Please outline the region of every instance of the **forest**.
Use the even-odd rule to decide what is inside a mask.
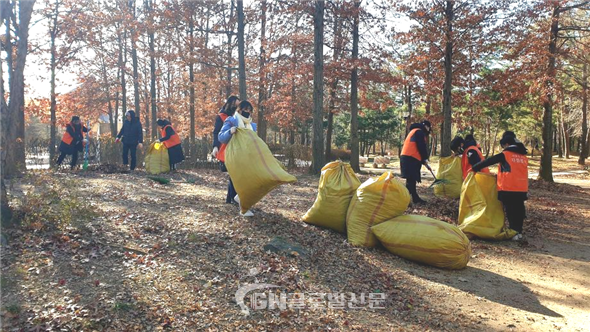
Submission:
[[[583,330],[590,290],[581,280],[589,277],[590,178],[587,163],[590,152],[589,108],[590,34],[590,0],[312,0],[0,0],[0,70],[2,250],[2,292],[9,295],[2,305],[2,330],[35,329],[97,330],[196,329],[265,329],[454,330]],[[375,249],[360,251],[335,234],[298,222],[315,198],[324,165],[343,159],[362,182],[389,170],[399,177],[401,152],[412,125],[425,120],[432,125],[427,141],[429,158],[434,164],[454,155],[450,142],[457,136],[475,135],[483,159],[502,153],[503,132],[512,131],[528,150],[530,195],[524,229],[530,235],[524,244],[472,241],[473,259],[462,275],[414,264]],[[257,136],[299,182],[282,186],[255,207],[256,219],[248,224],[221,202],[228,184],[214,157],[214,124],[230,95],[252,103]],[[234,284],[256,278],[300,290],[326,292],[342,286],[357,292],[389,292],[386,313],[267,311],[243,318],[233,300]],[[181,141],[185,158],[180,170],[164,176],[166,183],[153,181],[144,170],[149,147],[165,135],[158,119],[168,119]],[[85,169],[66,172],[56,163],[67,127],[75,115],[91,129],[79,159]],[[417,191],[429,201],[427,206],[411,205],[408,211],[457,225],[460,200],[435,196],[428,185],[439,176],[430,171]],[[138,148],[138,171],[121,166],[120,132],[131,109],[141,124],[145,149]],[[282,255],[259,250],[277,236],[298,243],[310,252]],[[460,317],[447,318],[447,310],[463,311]],[[348,260],[360,269],[338,264],[333,260]],[[570,269],[576,280],[563,279]],[[500,269],[514,263],[514,272]],[[30,299],[19,286],[30,288]],[[244,255],[244,261],[236,262],[234,255]]]

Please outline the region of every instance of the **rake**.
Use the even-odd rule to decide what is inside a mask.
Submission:
[[[431,188],[437,185],[441,185],[449,183],[450,182],[446,179],[437,179],[431,167],[427,164],[428,165],[425,165],[432,175],[434,179],[434,182],[428,187]]]

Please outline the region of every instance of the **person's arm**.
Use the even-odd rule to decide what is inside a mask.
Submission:
[[[482,169],[505,161],[505,157],[503,153],[498,153],[500,154],[495,155],[476,164],[472,166],[472,170],[476,172],[478,172]]]
[[[116,137],[118,139],[120,139],[123,135],[124,130],[125,126],[125,122],[124,122],[119,132]]]
[[[143,131],[142,127],[141,122],[138,121],[138,127],[137,125],[138,131],[138,144],[143,144]]]
[[[217,114],[215,121],[214,129],[213,134],[213,144],[214,148],[218,148],[221,146],[221,142],[219,141],[218,136],[224,124],[224,123],[220,116],[218,115]]]
[[[253,122],[252,121],[251,125],[254,132],[257,132],[257,124]]]
[[[236,119],[232,117],[228,117],[230,118],[227,118],[223,125],[223,126],[220,131],[218,136],[218,140],[223,144],[227,144],[230,140],[232,136],[232,128],[237,126]]]
[[[417,130],[414,134],[412,138],[412,140],[416,142],[418,150],[422,159],[421,162],[424,163],[428,160],[429,155],[426,144],[425,140],[425,136],[422,130]]]
[[[174,132],[172,128],[171,127],[167,127],[166,130],[166,136],[163,137],[158,141],[163,142],[170,139],[173,134],[174,136]]]
[[[481,162],[481,159],[476,151],[470,150],[467,155],[469,163],[471,166],[475,165],[480,162]]]
[[[89,130],[86,126],[82,126],[83,130],[82,128],[83,132],[88,133],[89,131]]]

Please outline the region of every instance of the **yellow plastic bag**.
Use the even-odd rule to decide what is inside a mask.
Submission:
[[[483,239],[496,240],[505,240],[513,237],[517,232],[506,227],[504,221],[504,213],[502,204],[497,198],[496,175],[477,172],[479,173],[470,172],[463,183],[459,209],[459,218],[458,223],[461,230],[470,237],[478,237]]]
[[[441,268],[450,269],[463,269],[467,264],[471,255],[471,243],[464,233],[455,226],[438,220],[418,215],[403,215],[372,227],[372,231],[388,251],[404,258]]]
[[[440,197],[459,198],[461,193],[461,188],[463,180],[462,175],[462,171],[461,158],[456,156],[450,156],[448,157],[442,157],[439,162],[439,166],[437,170],[437,179],[446,179],[445,183],[434,186],[434,194]]]
[[[402,183],[395,179],[392,172],[385,172],[379,177],[371,178],[360,185],[352,199],[347,212],[346,224],[348,241],[353,245],[359,246],[372,247],[376,245],[377,241],[370,228],[375,225],[400,215],[404,213],[410,202],[411,197],[407,189]]]
[[[296,178],[286,172],[281,164],[272,154],[268,147],[263,140],[259,138],[255,132],[251,130],[242,128],[238,128],[228,144],[225,153],[225,164],[240,200],[241,209],[243,213],[247,211],[277,186],[286,183],[296,182]]]
[[[150,174],[158,174],[168,172],[170,171],[169,158],[167,149],[163,143],[157,142],[153,142],[149,147],[145,159],[145,164],[146,172]]]
[[[346,229],[346,215],[351,200],[356,190],[361,184],[359,180],[349,164],[346,164],[340,161],[335,161],[323,166],[319,182],[318,195],[313,205],[302,218],[303,222],[335,230],[341,233],[345,233]]]

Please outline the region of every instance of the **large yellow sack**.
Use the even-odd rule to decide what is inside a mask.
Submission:
[[[445,179],[446,181],[442,184],[434,186],[434,194],[440,197],[459,198],[461,193],[461,188],[463,180],[462,175],[462,171],[461,158],[456,156],[451,156],[447,157],[442,157],[439,162],[439,166],[437,170],[437,179]]]
[[[150,174],[158,174],[168,172],[170,171],[169,157],[167,149],[163,143],[157,142],[153,142],[149,147],[145,159],[145,164],[146,172]]]
[[[478,237],[483,239],[496,240],[505,240],[513,237],[517,232],[506,227],[504,221],[504,213],[502,204],[497,198],[496,175],[477,172],[479,173],[470,172],[463,183],[460,201],[458,225],[461,230],[470,237]]]
[[[377,240],[371,231],[371,227],[390,219],[403,214],[409,205],[411,197],[407,189],[402,183],[395,179],[392,172],[385,172],[379,177],[371,178],[360,185],[352,199],[347,212],[346,224],[348,241],[353,245],[359,246],[372,247],[376,246]]]
[[[282,184],[296,182],[296,178],[285,171],[282,165],[273,155],[268,147],[263,140],[259,138],[255,132],[251,130],[242,128],[238,128],[236,133],[232,137],[227,146],[225,153],[225,164],[232,181],[240,199],[240,205],[243,213],[248,210],[276,187]]]
[[[464,233],[455,226],[438,220],[418,215],[403,215],[372,227],[373,232],[386,249],[392,253],[407,259],[446,269],[463,269],[467,264],[471,255],[471,243]]]
[[[310,224],[332,229],[342,233],[346,232],[346,216],[349,205],[353,195],[361,183],[349,164],[346,164],[340,161],[336,161],[326,164],[322,169],[320,178],[317,198],[313,205],[302,218],[303,221]]]

